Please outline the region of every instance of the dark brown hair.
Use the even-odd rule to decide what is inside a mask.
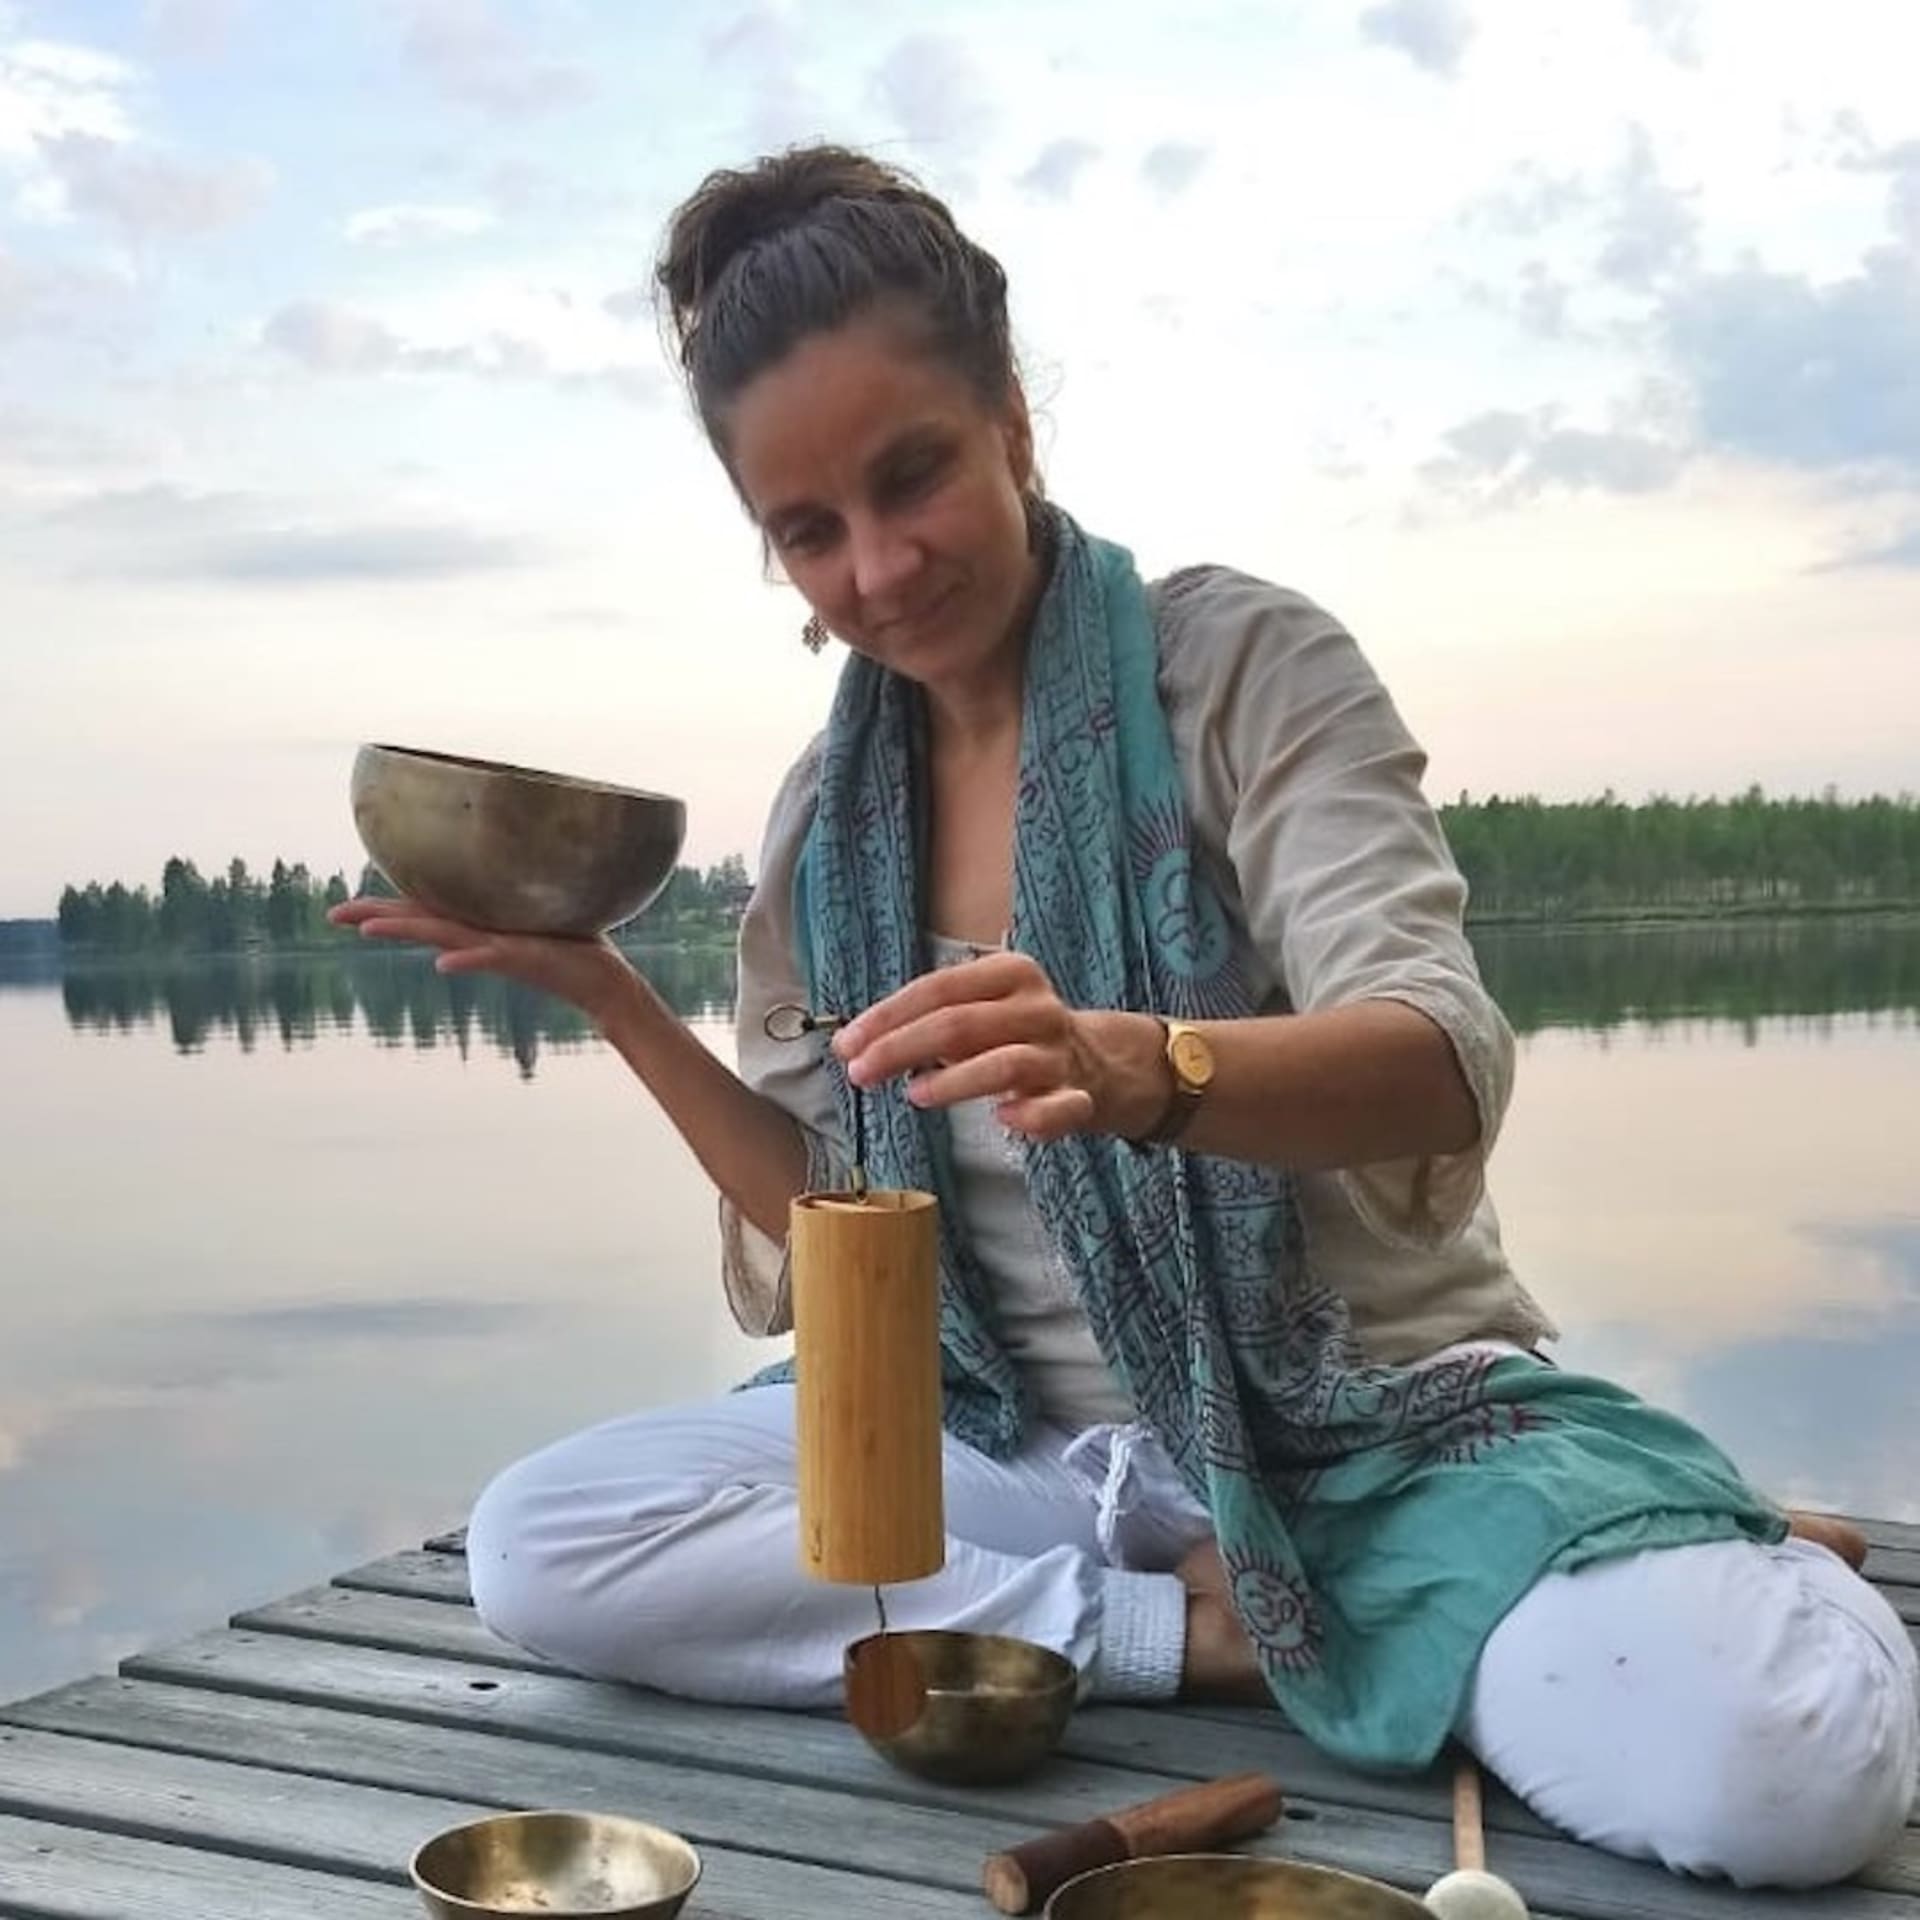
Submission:
[[[960,232],[947,206],[908,175],[852,148],[816,143],[764,157],[746,169],[713,171],[673,215],[655,272],[689,389],[710,441],[725,460],[724,409],[746,384],[810,334],[827,331],[885,305],[896,305],[919,332],[920,344],[966,379],[987,406],[1002,407],[1019,387],[1007,312],[1005,274],[996,259]]]

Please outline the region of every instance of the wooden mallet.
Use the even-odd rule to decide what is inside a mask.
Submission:
[[[1473,1755],[1462,1752],[1456,1766],[1453,1796],[1453,1817],[1456,1870],[1435,1883],[1426,1896],[1426,1905],[1442,1920],[1528,1920],[1528,1909],[1516,1890],[1506,1881],[1486,1870],[1481,1776]]]
[[[1264,1774],[1254,1772],[1215,1779],[1142,1802],[1081,1824],[1044,1834],[985,1860],[982,1885],[988,1899],[1000,1912],[1015,1915],[1035,1912],[1067,1879],[1129,1859],[1211,1849],[1262,1832],[1280,1816],[1284,1805],[1280,1786]]]

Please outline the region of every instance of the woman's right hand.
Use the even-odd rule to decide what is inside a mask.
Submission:
[[[328,910],[331,924],[358,928],[363,937],[426,945],[437,949],[436,971],[447,975],[482,971],[496,973],[568,1002],[602,1026],[633,990],[639,976],[606,936],[576,937],[498,933],[477,928],[437,913],[413,899],[363,896]]]

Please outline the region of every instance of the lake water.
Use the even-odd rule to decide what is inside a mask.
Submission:
[[[355,953],[315,961],[0,974],[0,1304],[0,1700],[80,1674],[453,1524],[493,1469],[547,1438],[615,1411],[718,1390],[770,1355],[732,1330],[718,1292],[712,1200],[695,1165],[618,1061],[562,1009],[487,981],[445,982],[413,958]],[[1519,1084],[1492,1176],[1515,1265],[1563,1327],[1562,1360],[1612,1374],[1697,1420],[1779,1497],[1920,1520],[1920,920],[1728,928],[1480,936],[1483,967],[1522,1036]],[[718,956],[656,962],[662,990],[725,1057],[731,965]]]

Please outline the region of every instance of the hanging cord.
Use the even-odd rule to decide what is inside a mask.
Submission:
[[[847,1024],[849,1016],[830,1012],[815,1012],[796,1003],[779,1003],[769,1009],[763,1019],[763,1030],[771,1041],[790,1042],[818,1033],[830,1033]],[[849,1177],[849,1190],[855,1202],[864,1202],[868,1196],[865,1101],[862,1090],[856,1086],[850,1087],[854,1135],[854,1158]]]

